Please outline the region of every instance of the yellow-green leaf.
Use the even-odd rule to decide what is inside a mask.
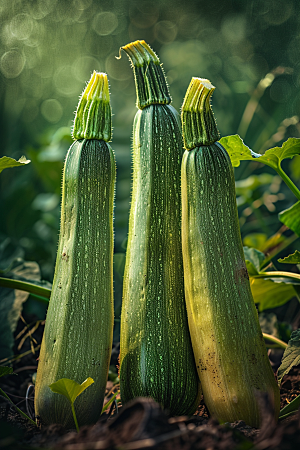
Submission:
[[[228,152],[234,167],[238,167],[241,160],[252,160],[254,159],[271,167],[276,170],[280,167],[280,164],[283,159],[292,158],[295,156],[300,154],[300,138],[290,138],[283,143],[282,147],[275,147],[266,151],[263,155],[257,154],[244,144],[243,140],[237,135],[220,138],[220,142]]]
[[[270,308],[274,308],[280,306],[284,304],[295,296],[295,291],[292,284],[287,284],[283,282],[275,282],[271,280],[267,280],[263,278],[250,277],[250,284],[252,293],[254,300],[258,305],[258,308],[260,312]]]
[[[291,207],[279,213],[278,217],[280,218],[278,219],[300,237],[300,201],[296,203]]]
[[[18,161],[12,158],[5,156],[1,158],[0,159],[0,173],[5,169],[14,167],[26,165],[26,164],[30,163],[30,160],[27,160],[25,156],[22,156]]]
[[[77,397],[89,386],[95,382],[92,378],[88,377],[82,384],[77,383],[76,381],[65,378],[63,378],[54,383],[49,386],[51,390],[55,393],[61,394],[67,398],[72,405]]]
[[[300,264],[300,253],[297,249],[293,254],[291,254],[286,257],[282,259],[278,259],[278,262],[282,263],[295,264]]]
[[[232,136],[227,136],[220,139],[219,141],[226,150],[230,156],[233,167],[238,167],[241,160],[251,160],[256,159],[261,157],[261,155],[254,152],[247,146],[243,142],[239,135],[230,135]]]

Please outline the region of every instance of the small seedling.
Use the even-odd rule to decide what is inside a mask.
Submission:
[[[79,432],[79,428],[75,411],[74,404],[77,397],[95,381],[89,377],[81,384],[80,384],[73,380],[65,378],[63,378],[54,383],[49,386],[51,390],[55,393],[61,394],[67,398],[70,403],[75,424],[77,432]]]
[[[0,396],[5,398],[9,403],[12,406],[25,418],[30,421],[33,425],[37,426],[37,424],[29,417],[15,405],[5,392],[0,388]],[[13,373],[13,369],[11,367],[1,366],[0,369],[0,377]]]

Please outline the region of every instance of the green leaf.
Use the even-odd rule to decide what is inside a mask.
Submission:
[[[50,389],[55,393],[61,394],[67,398],[72,405],[77,397],[89,386],[95,382],[92,378],[88,377],[82,384],[77,383],[76,381],[65,378],[60,379],[56,382],[49,385]]]
[[[12,367],[0,366],[0,377],[5,376],[5,375],[13,373],[13,371]]]
[[[241,139],[239,135],[230,135],[232,136],[227,136],[220,139],[221,144],[226,150],[230,156],[233,167],[238,167],[241,160],[250,160],[257,159],[261,157],[261,155],[254,152],[248,147],[244,143],[242,139]]]
[[[247,269],[249,274],[249,276],[258,274],[265,258],[265,255],[257,249],[253,248],[244,247],[244,254],[246,262]]]
[[[257,154],[244,144],[243,140],[237,135],[220,138],[220,142],[228,152],[234,167],[238,167],[241,160],[252,160],[254,159],[271,167],[276,171],[280,168],[280,164],[283,159],[292,158],[295,156],[300,154],[300,138],[290,138],[283,143],[282,147],[275,147],[266,151],[263,155]]]
[[[290,138],[283,143],[282,147],[275,147],[266,151],[265,154],[260,157],[259,160],[260,161],[276,170],[280,167],[281,161],[288,158],[292,158],[295,156],[300,154],[300,138]]]
[[[278,262],[282,263],[293,264],[300,264],[300,253],[297,249],[293,254],[291,254],[286,257],[282,259],[278,259]]]
[[[0,159],[0,173],[5,169],[14,167],[21,166],[25,165],[31,162],[30,160],[27,160],[25,156],[22,156],[17,162],[15,159],[5,156],[1,158]]]
[[[258,304],[259,313],[267,309],[274,308],[283,305],[295,296],[295,291],[292,284],[287,284],[283,282],[275,282],[271,280],[267,280],[263,278],[256,278],[250,276],[250,283],[252,294],[254,298],[254,302]]]
[[[300,405],[300,395],[299,395],[294,399],[290,402],[290,403],[280,410],[279,417],[279,419],[281,419],[285,418],[294,413],[298,412],[298,409]]]
[[[298,201],[298,202],[288,209],[284,210],[285,211],[280,212],[278,216],[280,221],[293,231],[295,233],[299,236],[300,236],[300,201]]]
[[[283,355],[282,361],[277,373],[278,383],[280,385],[283,377],[291,370],[291,368],[299,364],[300,364],[300,329],[292,332],[291,337],[288,343],[288,346]]]

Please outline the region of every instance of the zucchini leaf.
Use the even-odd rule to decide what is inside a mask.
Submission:
[[[253,275],[257,275],[259,273],[265,259],[265,254],[260,251],[254,248],[244,247],[243,246],[246,263],[246,264],[249,275],[249,276]]]
[[[291,207],[281,212],[280,212],[278,216],[280,221],[289,228],[295,233],[299,236],[300,236],[300,201],[296,203]]]
[[[264,266],[265,257],[264,253],[254,248],[244,247],[244,253],[248,272],[250,279],[250,285],[254,301],[258,306],[259,313],[267,309],[278,307],[286,303],[296,295],[295,286],[299,286],[299,280],[288,276],[290,272],[282,272],[283,276],[281,277],[276,277],[272,278],[272,272],[266,273],[260,270]],[[265,275],[265,278],[260,276]]]
[[[279,283],[276,279],[276,282],[269,279],[260,278],[256,278],[250,275],[250,284],[253,297],[256,304],[258,304],[259,313],[267,309],[274,308],[282,305],[286,303],[293,298],[296,294],[293,285],[280,281]]]
[[[223,137],[219,141],[227,151],[231,159],[232,164],[235,168],[239,166],[241,160],[251,160],[256,159],[257,161],[265,164],[277,171],[280,167],[280,164],[282,160],[293,157],[300,154],[300,138],[290,138],[283,143],[282,147],[275,147],[268,150],[262,155],[256,153],[246,146],[239,135],[233,135],[231,136]]]
[[[0,173],[5,169],[14,167],[21,166],[25,165],[31,162],[30,160],[27,160],[25,156],[22,156],[18,161],[10,157],[4,156],[1,158],[0,159]]]
[[[262,156],[254,152],[247,146],[243,142],[239,135],[232,135],[230,136],[222,137],[219,142],[226,150],[230,156],[233,167],[237,167],[240,165],[240,161],[245,160],[249,160],[258,159]]]
[[[293,367],[300,364],[300,329],[292,332],[291,337],[288,343],[288,346],[285,351],[283,355],[282,361],[277,373],[278,385],[280,386],[282,379],[291,369]]]
[[[280,411],[279,415],[279,419],[283,419],[297,412],[300,405],[300,395],[299,395],[294,399],[287,405],[282,409]]]
[[[300,253],[297,249],[293,254],[291,254],[286,257],[282,259],[278,259],[278,262],[282,263],[293,264],[300,264]]]

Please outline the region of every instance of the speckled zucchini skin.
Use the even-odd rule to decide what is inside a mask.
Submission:
[[[278,387],[267,354],[250,288],[249,279],[244,258],[236,204],[234,176],[230,159],[226,151],[219,143],[198,147],[184,153],[182,164],[182,232],[185,290],[189,325],[196,363],[203,390],[204,400],[212,416],[223,422],[232,422],[236,420],[244,420],[249,426],[258,427],[260,422],[259,412],[254,390],[269,392],[274,403],[276,419],[278,417],[280,400]]]
[[[137,112],[134,123],[133,142],[133,179],[132,200],[129,224],[129,232],[123,290],[123,300],[121,321],[120,366],[120,378],[121,398],[124,403],[137,396],[150,396],[175,415],[194,413],[198,405],[201,392],[189,334],[184,296],[183,268],[181,242],[180,166],[183,153],[180,126],[180,119],[176,110],[170,105],[152,104]]]
[[[60,236],[52,291],[39,360],[35,392],[35,404],[36,414],[46,424],[59,423],[67,427],[75,427],[70,405],[66,398],[51,391],[49,385],[65,377],[81,383],[88,377],[93,377],[94,383],[76,399],[74,404],[79,425],[94,423],[98,420],[102,409],[112,344],[113,320],[113,281],[112,274],[113,252],[113,207],[115,176],[115,162],[111,147],[105,141],[93,139],[83,139],[74,142],[70,148],[66,158],[64,169]]]

